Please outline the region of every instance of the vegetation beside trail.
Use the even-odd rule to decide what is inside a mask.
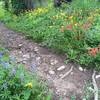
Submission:
[[[85,0],[81,1],[79,0],[75,0],[77,1],[73,1],[72,4],[68,5],[64,4],[61,8],[54,8],[51,6],[50,6],[46,8],[37,8],[34,10],[27,11],[24,13],[22,13],[18,16],[15,15],[11,13],[7,12],[2,8],[0,8],[0,19],[9,27],[17,31],[19,31],[23,33],[29,38],[37,42],[41,42],[44,46],[49,46],[47,47],[53,48],[61,52],[64,52],[69,60],[72,60],[82,65],[88,66],[86,67],[89,68],[95,68],[99,70],[100,68],[100,23],[100,9],[99,2],[97,2],[94,0],[91,3],[91,0]]]
[[[41,81],[40,80],[34,73],[33,76],[31,72],[25,70],[24,66],[21,64],[18,65],[16,62],[16,59],[11,55],[9,55],[7,50],[5,49],[0,47],[0,100],[33,100],[34,97],[34,100],[51,100],[51,96],[48,90],[47,85],[45,82]]]
[[[66,63],[70,61],[73,61],[87,68],[92,69],[100,70],[100,2],[95,0],[73,0],[72,4],[68,4],[62,3],[61,7],[57,8],[54,8],[52,2],[48,1],[50,2],[48,6],[44,7],[38,7],[34,9],[26,10],[23,12],[21,11],[19,15],[15,15],[12,10],[13,9],[9,9],[9,11],[2,6],[3,4],[4,3],[0,2],[0,21],[6,24],[6,26],[10,28],[19,32],[21,32],[28,38],[36,42],[40,43],[44,46],[48,47],[65,54],[66,56]],[[47,94],[48,90],[45,86],[46,86],[45,83],[41,84],[41,80],[40,82],[37,77],[35,79],[35,76],[30,74],[30,72],[26,72],[22,65],[16,65],[15,61],[8,54],[5,50],[1,48],[0,51],[0,73],[2,77],[0,77],[1,81],[0,82],[0,100],[32,100],[33,96],[35,100],[51,100],[51,95]],[[89,88],[87,87],[93,87],[91,86],[87,86],[85,92],[86,90],[85,95],[83,100],[89,100],[91,95],[95,92]],[[70,100],[75,100],[73,95]]]

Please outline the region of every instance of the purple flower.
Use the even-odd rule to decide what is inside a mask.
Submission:
[[[35,71],[37,66],[36,63],[32,62],[31,67],[32,71]]]
[[[0,51],[0,58],[2,58],[3,54],[4,53]]]
[[[2,60],[1,64],[3,67],[7,69],[10,65],[9,62],[3,61]]]
[[[11,72],[11,76],[15,75],[16,73],[16,68],[14,68],[16,67],[12,68]]]

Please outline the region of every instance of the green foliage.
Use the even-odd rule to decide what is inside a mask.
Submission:
[[[9,57],[7,50],[0,48],[0,100],[33,100],[34,97],[34,100],[51,100],[51,95],[48,93],[46,92],[49,92],[47,88],[47,86],[44,81],[39,80],[37,76],[36,75],[32,75],[32,73],[25,70],[23,65],[19,64],[20,65],[16,64],[16,61],[14,57],[10,55]]]
[[[98,2],[94,0],[93,1],[89,0],[74,0],[72,4],[70,5],[64,5],[60,8],[56,9],[50,6],[47,8],[39,8],[32,10],[34,11],[30,11],[20,14],[19,16],[13,15],[9,13],[5,13],[0,19],[5,22],[6,25],[11,28],[17,31],[23,32],[25,36],[26,36],[37,42],[41,42],[43,44],[41,45],[47,46],[50,48],[52,48],[60,52],[64,52],[66,55],[68,59],[73,60],[82,65],[84,65],[88,68],[90,68],[91,65],[93,65],[93,68],[100,70],[100,57],[99,53],[100,53],[99,47],[100,41],[100,28],[99,30],[100,24],[100,7],[99,2]]]

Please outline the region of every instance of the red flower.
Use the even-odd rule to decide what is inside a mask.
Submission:
[[[82,27],[84,29],[88,29],[90,27],[91,23],[89,22],[87,22],[83,24]]]
[[[98,52],[98,48],[90,48],[89,50],[88,48],[88,53],[91,55],[95,56],[97,53]]]
[[[68,24],[66,27],[67,30],[72,30],[73,28],[72,24]]]

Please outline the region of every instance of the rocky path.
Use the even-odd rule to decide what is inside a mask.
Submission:
[[[78,99],[75,100],[79,100],[79,98],[83,93],[83,88],[85,84],[88,80],[91,80],[92,74],[92,72],[85,69],[83,69],[77,65],[70,63],[66,64],[64,63],[65,57],[58,55],[45,48],[41,47],[39,44],[35,43],[30,40],[28,40],[20,33],[15,32],[6,28],[3,24],[0,23],[0,44],[1,44],[8,49],[10,54],[15,56],[17,60],[18,63],[23,63],[26,67],[28,69],[34,71],[32,72],[37,71],[38,75],[39,75],[44,79],[48,80],[49,86],[51,90],[52,88],[54,92],[58,95],[62,96],[63,99],[61,100],[70,100],[67,98],[71,95],[77,95],[77,97]],[[58,100],[57,97],[54,97],[54,100]],[[99,82],[100,84],[100,79]]]

